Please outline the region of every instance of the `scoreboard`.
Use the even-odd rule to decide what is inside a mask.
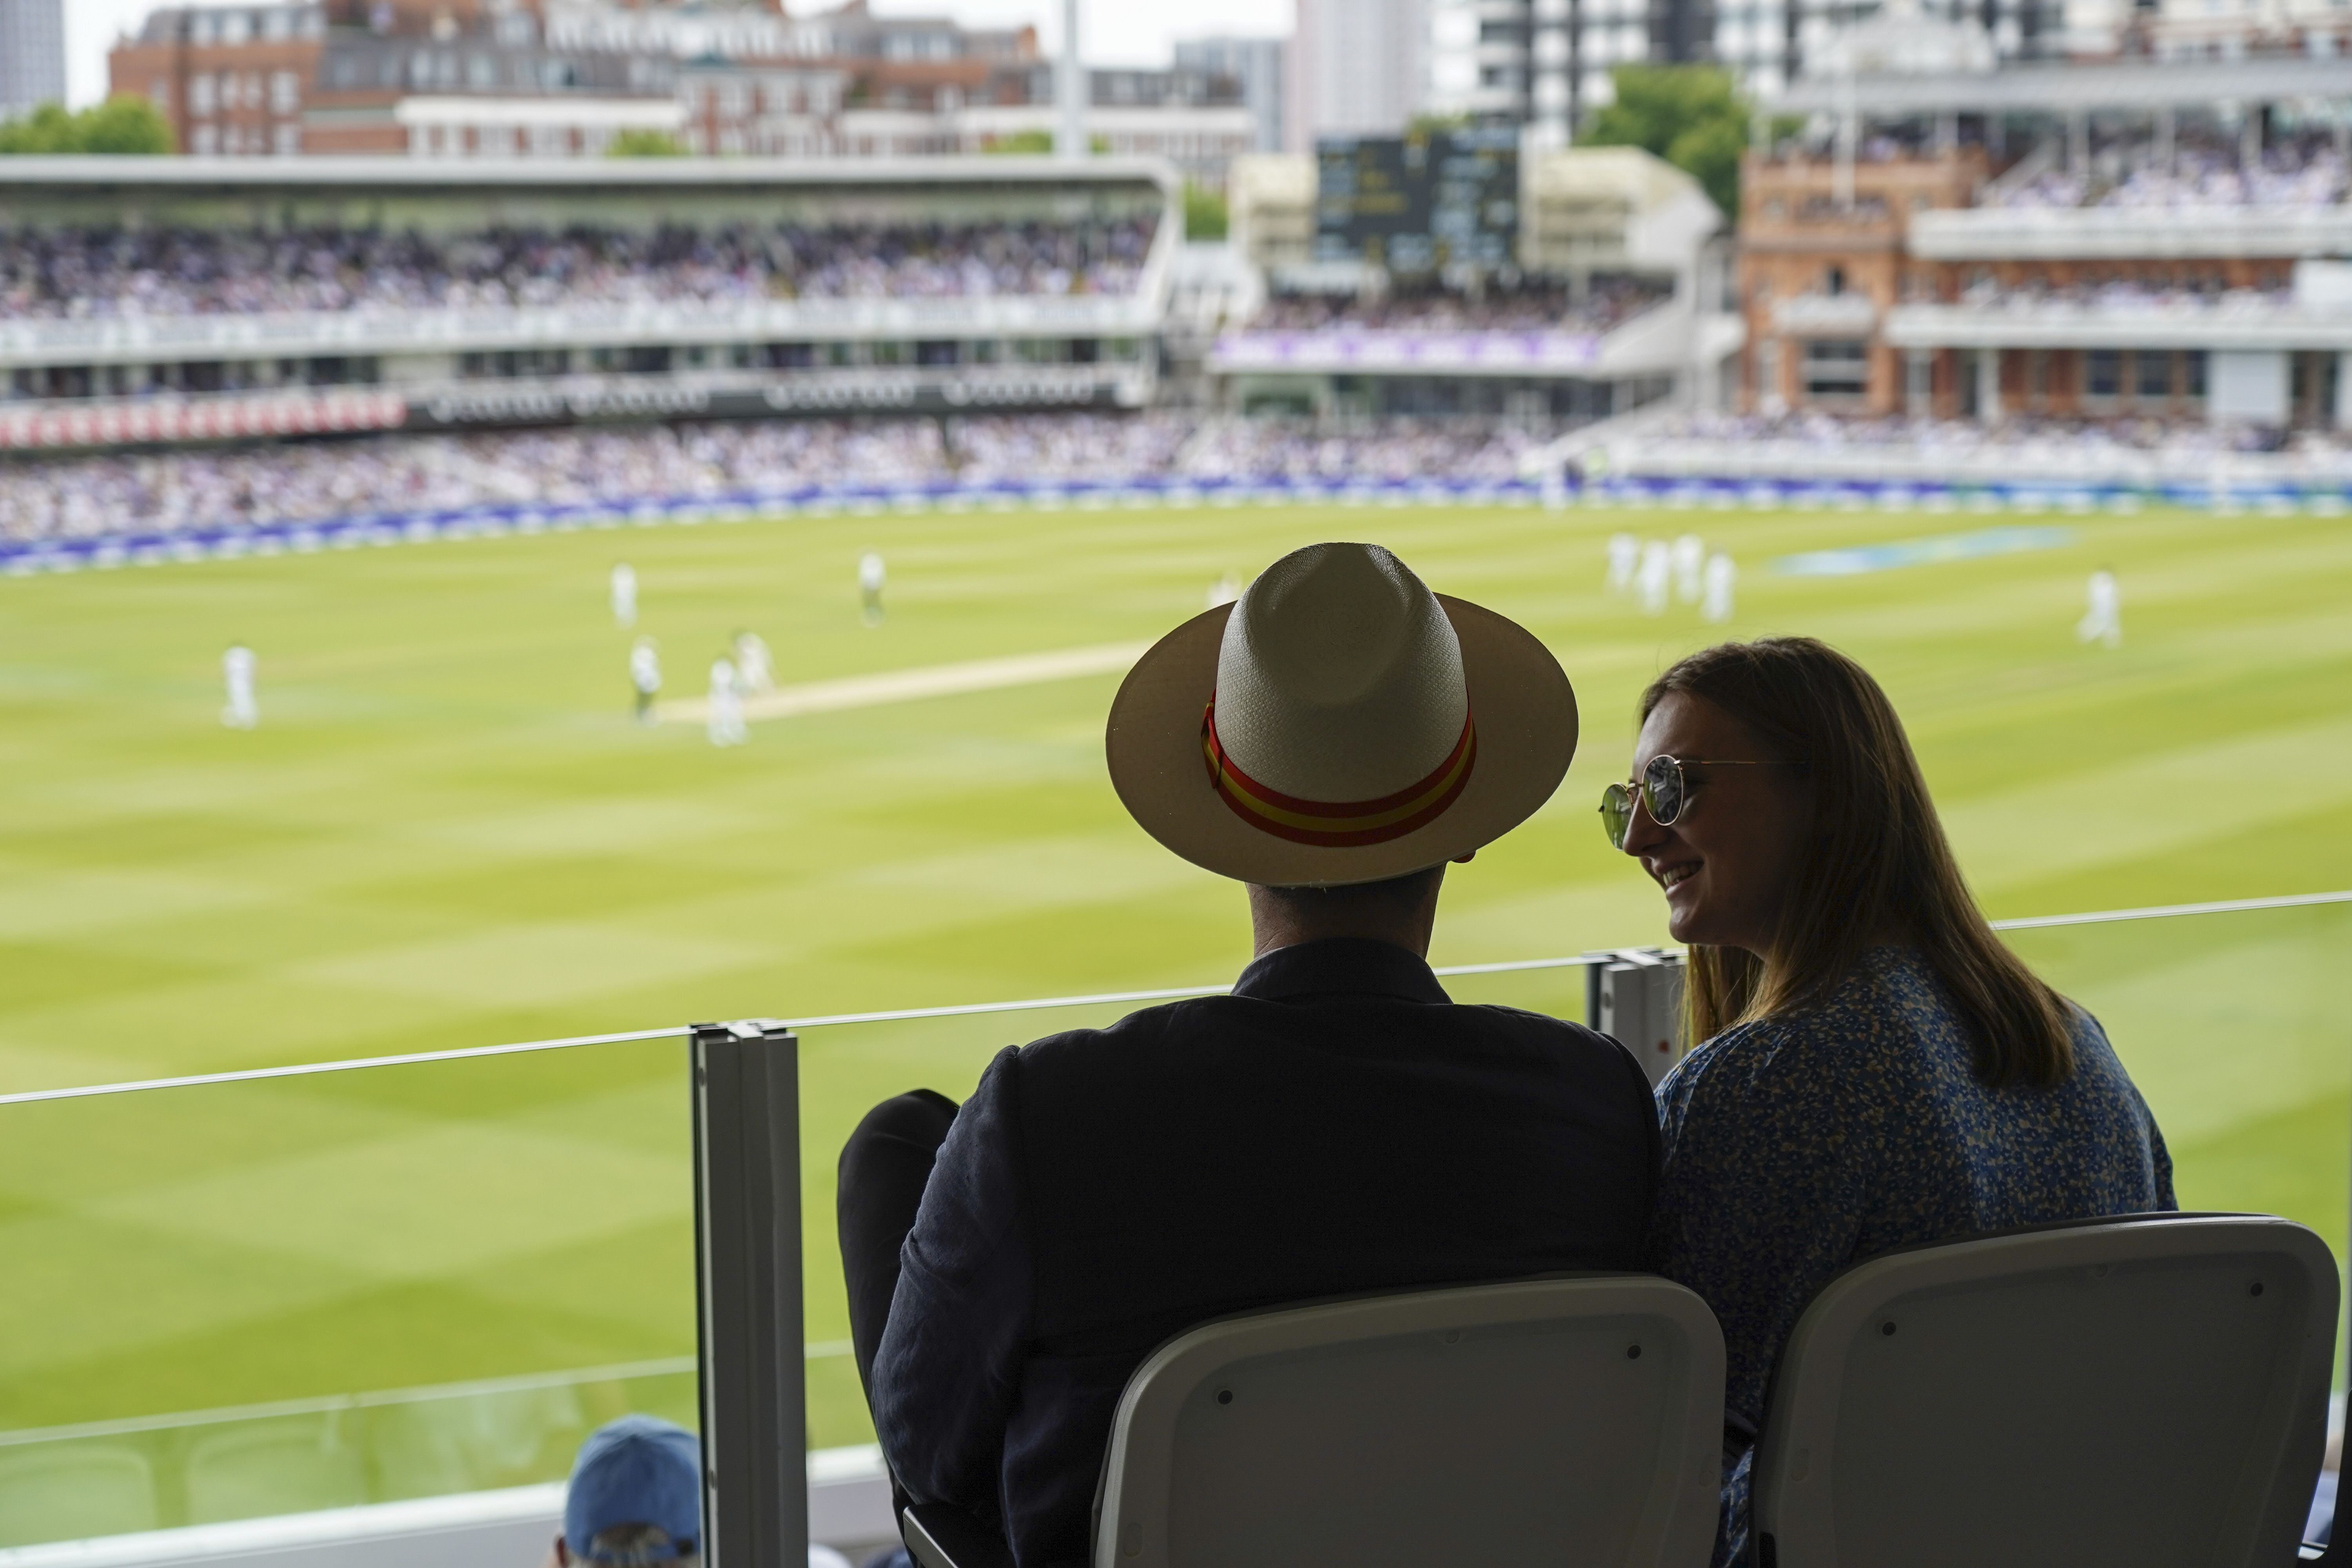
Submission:
[[[1454,265],[1493,270],[1516,261],[1519,196],[1518,137],[1516,128],[1465,128],[1417,132],[1400,138],[1341,137],[1318,140],[1316,258],[1319,261],[1359,261],[1405,275],[1429,274]]]

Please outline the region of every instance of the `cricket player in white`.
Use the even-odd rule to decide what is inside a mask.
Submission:
[[[751,631],[738,633],[733,644],[734,660],[738,689],[745,694],[755,695],[773,689],[772,666],[770,650],[762,638]]]
[[[1704,619],[1712,624],[1727,623],[1733,617],[1736,567],[1728,554],[1718,552],[1709,555],[1705,566],[1701,613]]]
[[[1706,552],[1703,540],[1697,535],[1687,533],[1677,538],[1673,543],[1673,562],[1676,596],[1683,603],[1697,603],[1702,594],[1702,574]]]
[[[884,562],[877,552],[869,552],[863,555],[859,563],[859,578],[863,605],[863,617],[867,626],[877,626],[883,621],[882,595],[886,576]]]
[[[221,717],[222,723],[228,728],[249,731],[257,727],[258,716],[254,687],[255,656],[250,647],[236,643],[225,651],[222,661],[226,700]]]
[[[1238,598],[1238,586],[1230,573],[1220,575],[1208,590],[1206,597],[1206,607],[1212,609],[1236,602]]]
[[[726,747],[742,744],[747,738],[735,666],[723,657],[710,666],[709,679],[707,734],[713,746]]]
[[[1665,542],[1653,540],[1643,543],[1637,575],[1638,592],[1643,612],[1654,616],[1663,615],[1666,607],[1670,584],[1671,568],[1669,550]]]
[[[2092,574],[2088,580],[2086,613],[2076,627],[2078,641],[2086,644],[2096,641],[2109,647],[2119,647],[2122,640],[2119,584],[2112,570],[2103,567]]]
[[[635,696],[635,717],[640,725],[650,725],[656,722],[655,703],[662,685],[662,675],[656,641],[648,636],[636,638],[630,656],[629,671]]]
[[[1622,596],[1630,593],[1633,586],[1637,564],[1641,554],[1641,543],[1633,534],[1621,531],[1612,535],[1608,542],[1608,561],[1607,591],[1613,595]]]
[[[637,616],[637,581],[633,567],[625,562],[613,566],[610,576],[610,601],[612,612],[617,626],[625,630],[634,628]]]

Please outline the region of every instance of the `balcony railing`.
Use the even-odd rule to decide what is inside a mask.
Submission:
[[[1981,303],[1916,304],[1898,306],[1887,313],[1886,339],[1896,347],[2186,349],[2300,351],[2352,349],[2352,310],[2317,307],[2278,297],[2228,295],[2212,298],[2185,295],[2121,302],[2066,300],[2020,296]]]
[[[2207,208],[1969,208],[1918,213],[1909,223],[1907,244],[1914,256],[1931,260],[2124,259],[2336,257],[2352,250],[2352,207],[2333,205],[2299,207],[2236,205]]]
[[[1851,337],[1867,336],[1875,327],[1880,314],[1872,297],[1856,291],[1836,294],[1805,294],[1775,300],[1771,307],[1773,326],[1777,331],[1802,336],[1837,335]]]
[[[1032,335],[1095,336],[1146,335],[1156,330],[1161,309],[1160,289],[1129,295],[772,300],[747,301],[593,304],[499,309],[400,310],[0,321],[0,367],[502,351],[546,347],[724,344],[747,342],[953,339]]]
[[[545,1540],[573,1451],[589,1429],[631,1409],[697,1423],[695,1183],[683,1026],[0,1095],[0,1207],[14,1283],[0,1318],[0,1547],[13,1564],[161,1563],[268,1541],[315,1544],[478,1529]],[[2352,892],[2011,920],[2006,938],[2042,975],[2100,1018],[2166,1134],[2182,1206],[2280,1213],[2342,1238],[2352,1157],[2352,1037],[2339,980],[2352,954]],[[920,1084],[961,1098],[1005,1042],[1109,1022],[1138,1005],[1227,989],[1205,984],[1081,996],[803,1017],[765,1026],[797,1037],[802,1270],[813,1529],[822,1540],[871,1542],[890,1528],[848,1333],[833,1220],[835,1152],[876,1101]],[[1454,998],[1581,1016],[1585,957],[1440,966]],[[131,1537],[68,1549],[39,1542]]]

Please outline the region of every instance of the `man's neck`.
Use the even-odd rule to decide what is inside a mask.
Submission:
[[[1436,900],[1434,894],[1416,911],[1395,913],[1370,909],[1341,908],[1317,918],[1303,918],[1293,907],[1262,895],[1260,889],[1252,887],[1250,899],[1255,957],[1307,942],[1339,938],[1386,942],[1425,960],[1430,946]]]

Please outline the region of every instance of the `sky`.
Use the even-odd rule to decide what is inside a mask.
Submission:
[[[1087,60],[1099,65],[1167,65],[1176,38],[1223,33],[1266,36],[1287,35],[1293,24],[1293,0],[1081,0],[1082,47]],[[119,34],[136,29],[156,0],[69,0],[65,6],[69,101],[77,107],[98,101],[105,93],[108,53]],[[970,26],[1037,25],[1043,47],[1050,52],[1059,47],[1062,0],[874,0],[873,10],[881,15],[950,15]],[[793,0],[790,8],[798,15],[831,7],[829,0]],[[233,4],[235,0],[198,0],[202,3]]]

